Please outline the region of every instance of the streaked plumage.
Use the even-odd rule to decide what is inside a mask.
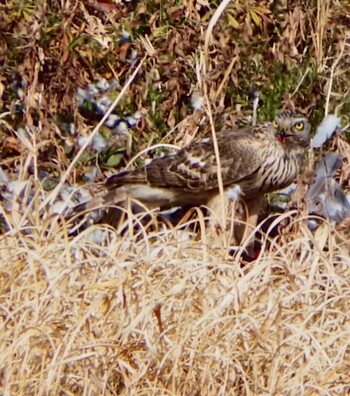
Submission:
[[[274,121],[259,125],[242,129],[225,131],[217,134],[217,142],[219,150],[222,180],[225,191],[231,191],[239,185],[243,198],[248,202],[260,199],[263,194],[284,188],[294,180],[300,171],[306,149],[309,144],[310,125],[307,119],[301,114],[290,112],[283,112],[278,115]],[[105,186],[108,191],[95,199],[85,204],[79,205],[78,210],[91,209],[98,206],[115,204],[120,205],[128,197],[138,200],[150,208],[158,207],[162,209],[179,206],[185,207],[208,204],[211,199],[218,195],[218,168],[212,138],[205,138],[200,140],[196,140],[174,154],[154,159],[148,164],[141,168],[116,174],[108,179]]]

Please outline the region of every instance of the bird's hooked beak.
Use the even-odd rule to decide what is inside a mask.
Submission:
[[[293,136],[287,132],[287,129],[282,127],[282,128],[279,129],[277,135],[277,139],[282,143],[286,143],[286,141],[289,137]]]

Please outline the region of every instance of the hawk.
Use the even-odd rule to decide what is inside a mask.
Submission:
[[[150,209],[156,208],[165,209],[176,207],[191,207],[210,204],[219,194],[218,167],[220,166],[223,189],[228,198],[232,197],[232,192],[238,191],[245,202],[249,213],[247,223],[256,224],[259,210],[264,194],[281,189],[292,183],[299,173],[309,144],[310,125],[306,117],[296,112],[285,111],[278,114],[273,121],[241,129],[222,131],[216,137],[219,154],[219,165],[216,157],[213,138],[209,137],[194,141],[177,152],[157,158],[140,168],[115,174],[108,178],[105,184],[106,192],[88,202],[75,206],[75,211],[89,210],[106,205],[121,205],[129,198],[140,202]]]

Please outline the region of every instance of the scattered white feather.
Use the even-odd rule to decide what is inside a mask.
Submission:
[[[130,33],[124,30],[121,32],[121,37],[125,40],[129,40],[131,36],[130,37]]]
[[[310,187],[306,196],[309,206],[309,212],[318,214],[333,222],[339,222],[350,215],[350,202],[341,187],[334,178],[336,172],[340,167],[342,163],[342,158],[337,153],[329,152],[322,157],[317,166],[314,183]]]
[[[127,61],[128,64],[131,64],[135,62],[138,56],[138,53],[134,48],[131,52],[129,59]]]
[[[342,163],[341,157],[336,153],[332,152],[328,152],[322,157],[317,166],[315,175],[315,179],[312,185],[310,186],[306,196],[309,202],[316,201],[319,194],[323,191],[329,191],[335,189],[335,181],[331,178],[333,178],[336,172],[340,167]]]
[[[100,113],[105,114],[108,110],[110,107],[112,103],[112,101],[109,97],[105,96],[104,96],[100,98],[95,102],[97,108]]]
[[[235,201],[239,198],[242,193],[241,187],[238,185],[236,185],[230,188],[226,189],[225,194],[228,200],[229,199],[231,201]]]
[[[18,88],[17,91],[17,96],[20,98],[18,99],[23,99],[24,97],[24,89],[22,88]]]
[[[87,190],[81,188],[77,185],[68,186],[70,185],[64,185],[60,191],[59,198],[52,206],[52,214],[60,214],[65,213],[67,209],[75,206],[79,203],[89,201],[92,197],[91,193]]]
[[[334,152],[327,152],[319,162],[316,171],[316,179],[333,177],[338,169],[341,167],[342,163],[342,159],[339,154],[338,154]]]
[[[90,94],[88,90],[78,87],[76,94],[76,97],[77,103],[80,107],[86,101],[90,101],[92,100],[92,96]]]
[[[98,168],[95,166],[91,166],[84,174],[84,175],[89,182],[95,182],[97,176]]]
[[[308,222],[308,226],[310,230],[314,230],[317,229],[318,225],[318,222],[317,221],[313,219],[314,220],[309,220]]]
[[[97,89],[101,92],[105,92],[109,89],[110,85],[108,81],[104,78],[100,78],[96,84]]]
[[[63,201],[71,201],[74,194],[76,190],[77,189],[73,187],[75,186],[71,186],[65,185],[67,186],[62,187],[60,191],[60,196]]]
[[[13,197],[14,197],[12,193],[8,192],[3,192],[1,195],[2,199],[1,206],[2,204],[2,208],[8,211],[12,211],[13,209]]]
[[[279,208],[277,209],[283,210],[287,209],[288,203],[288,202],[280,200],[278,200],[273,202],[273,207],[275,208]]]
[[[350,216],[350,203],[347,196],[344,193],[340,186],[336,182],[332,180],[332,183],[329,187],[329,191],[325,191],[317,195],[313,200],[309,201],[309,212],[318,214],[328,219],[329,221],[337,223],[341,221],[345,218]]]
[[[107,234],[105,230],[97,229],[92,230],[94,231],[89,232],[88,236],[88,240],[93,243],[100,244],[101,244],[106,240]]]
[[[118,135],[128,135],[129,133],[128,126],[126,122],[123,121],[119,123],[114,130],[114,133]]]
[[[77,134],[77,131],[75,126],[74,123],[69,123],[68,128],[70,134],[74,136]]]
[[[111,46],[111,42],[112,40],[108,37],[106,36],[102,37],[98,35],[93,35],[94,39],[105,49],[109,48]]]
[[[130,116],[126,119],[128,125],[131,127],[132,127],[136,126],[137,122],[138,121],[134,118]]]
[[[133,118],[137,121],[139,121],[142,117],[142,111],[139,110],[135,112],[132,116],[132,118]]]
[[[75,205],[69,205],[69,202],[60,200],[58,201],[56,201],[52,206],[52,214],[62,214],[69,208],[73,207]]]
[[[161,214],[164,218],[165,217],[173,215],[174,213],[180,209],[180,207],[172,207],[172,208],[162,211]]]
[[[28,182],[26,181],[10,181],[12,182],[8,183],[8,191],[16,195],[20,195],[23,191],[27,185]]]
[[[297,188],[297,184],[295,183],[291,183],[290,185],[276,192],[276,197],[277,199],[273,201],[273,206],[278,209],[283,210],[287,209],[289,197],[295,192]]]
[[[85,144],[89,138],[88,136],[82,136],[78,138],[78,144],[80,148],[85,145]]]
[[[120,120],[120,117],[114,114],[111,114],[107,119],[104,124],[105,125],[110,128],[112,129],[116,127]]]
[[[338,198],[338,197],[333,198],[335,199],[328,199],[324,200],[323,205],[323,212],[322,214],[331,221],[338,223],[348,216],[350,216],[350,204],[348,203],[346,198],[345,197],[346,201],[345,202],[343,200]],[[344,203],[346,202],[345,206],[344,204]]]
[[[194,111],[198,111],[201,110],[204,104],[204,98],[196,93],[194,93],[191,98],[191,104]]]
[[[290,195],[295,192],[296,188],[297,188],[297,184],[295,183],[293,183],[288,186],[278,191],[277,190],[277,194],[282,195],[286,195],[286,196]]]
[[[122,88],[121,84],[120,83],[116,78],[113,78],[109,80],[110,91],[112,89],[114,89],[121,90]]]
[[[90,96],[93,97],[97,95],[98,95],[99,91],[96,86],[95,84],[89,84],[87,90]]]
[[[106,149],[108,145],[108,140],[103,136],[99,133],[97,133],[94,137],[93,141],[92,146],[97,152],[100,152]]]
[[[1,183],[5,183],[5,184],[9,183],[9,177],[7,173],[8,172],[5,172],[0,166],[0,181]]]
[[[78,195],[79,202],[82,203],[91,200],[93,198],[91,193],[87,190],[82,188],[80,188],[77,195]]]
[[[98,209],[91,211],[89,214],[89,219],[90,219],[94,222],[98,221],[102,218],[103,214],[103,209]]]
[[[316,133],[311,142],[312,149],[313,148],[320,148],[333,134],[335,132],[337,128],[340,128],[340,118],[333,114],[328,114],[330,115],[325,116],[321,123],[318,127]]]

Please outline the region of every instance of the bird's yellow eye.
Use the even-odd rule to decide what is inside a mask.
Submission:
[[[294,128],[298,131],[302,131],[304,128],[304,122],[297,122],[296,124],[295,122]]]
[[[278,124],[277,121],[275,121],[273,122],[273,126],[276,130],[278,128]]]

